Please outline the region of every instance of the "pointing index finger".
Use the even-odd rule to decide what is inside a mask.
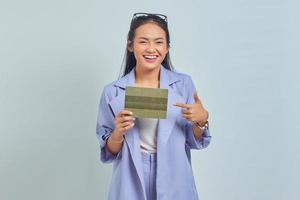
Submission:
[[[191,108],[191,105],[187,104],[180,103],[176,103],[172,105],[177,106],[179,107],[188,109]]]

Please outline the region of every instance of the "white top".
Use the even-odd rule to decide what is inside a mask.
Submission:
[[[157,129],[158,119],[146,118],[137,118],[139,126],[140,134],[140,147],[142,152],[149,153],[156,153],[157,147],[157,139],[156,141],[157,135],[156,137]]]

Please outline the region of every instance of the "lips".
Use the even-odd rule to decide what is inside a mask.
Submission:
[[[157,55],[143,55],[144,58],[148,61],[152,62],[156,60],[159,56]]]

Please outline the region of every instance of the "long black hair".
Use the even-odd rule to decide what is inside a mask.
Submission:
[[[130,29],[128,33],[127,40],[127,44],[123,61],[122,66],[123,69],[122,76],[124,76],[130,72],[135,66],[136,64],[136,60],[133,52],[128,51],[128,46],[129,42],[132,42],[135,36],[135,30],[140,26],[149,23],[155,23],[165,31],[167,43],[167,47],[170,47],[170,38],[167,21],[166,16],[165,16],[165,18],[160,17],[165,15],[156,14],[143,13],[144,15],[133,17],[133,18],[130,25]],[[163,67],[164,67],[169,70],[173,71],[173,67],[171,61],[169,52],[168,52],[165,57],[162,63]]]

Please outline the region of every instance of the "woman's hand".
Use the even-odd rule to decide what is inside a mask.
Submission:
[[[115,128],[110,137],[108,138],[107,142],[107,146],[108,150],[114,155],[118,155],[117,154],[120,150],[123,144],[124,138],[123,136],[127,130],[133,127],[134,125],[133,121],[136,119],[133,117],[133,113],[127,110],[122,110],[124,111],[119,112],[115,119],[114,124],[115,122]]]
[[[174,106],[177,106],[183,108],[182,113],[184,118],[194,123],[198,123],[198,125],[203,126],[204,126],[208,119],[208,112],[203,106],[200,99],[196,93],[194,95],[195,104],[187,104],[179,103],[175,103]]]
[[[134,119],[133,114],[132,112],[127,110],[122,110],[124,111],[119,112],[115,119],[114,124],[115,122],[115,128],[112,134],[113,139],[117,140],[121,140],[126,131],[133,127],[134,126],[134,122],[135,118]]]

